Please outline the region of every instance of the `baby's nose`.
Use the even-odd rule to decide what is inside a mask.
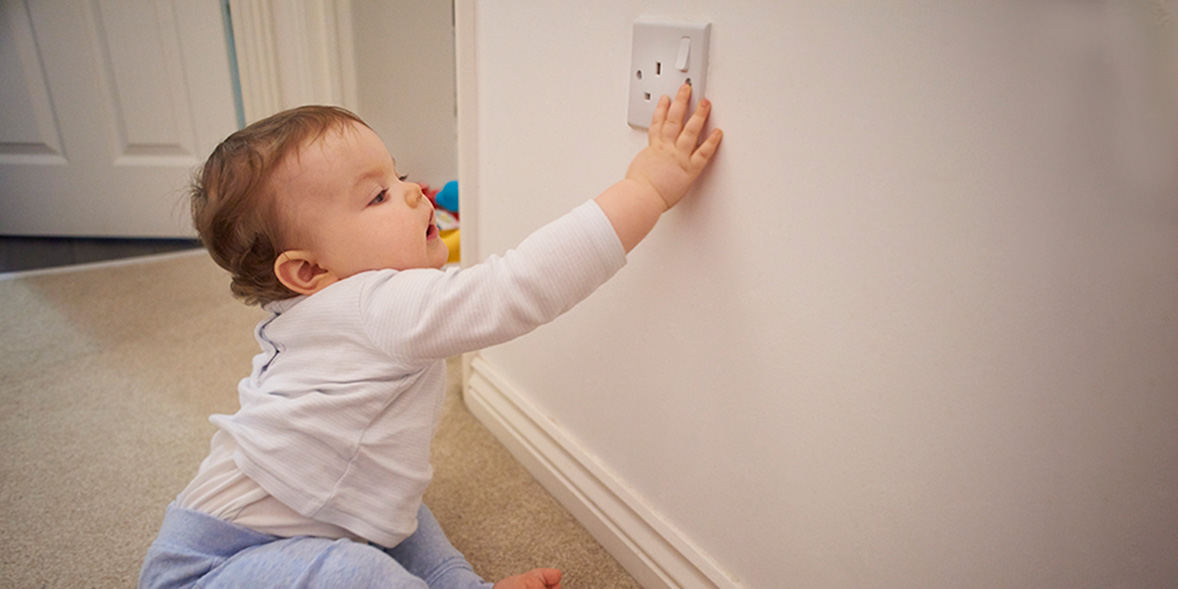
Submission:
[[[406,203],[409,207],[414,208],[425,198],[420,186],[415,183],[406,183],[407,185],[404,195]]]

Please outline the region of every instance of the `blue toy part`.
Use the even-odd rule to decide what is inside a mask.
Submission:
[[[447,210],[454,212],[459,212],[459,205],[458,182],[455,180],[446,183],[442,189],[435,195],[435,201],[437,205]]]

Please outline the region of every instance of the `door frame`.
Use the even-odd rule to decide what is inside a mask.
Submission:
[[[357,111],[357,95],[350,0],[223,0],[223,7],[227,11],[232,35],[244,123],[248,124],[285,109],[305,104],[331,104]]]

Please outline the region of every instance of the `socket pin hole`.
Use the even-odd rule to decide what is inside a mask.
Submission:
[[[690,78],[687,78],[685,82],[688,86],[692,85],[692,82]]]
[[[651,99],[651,93],[647,92],[648,93],[644,93],[644,97],[647,102],[649,102]]]
[[[636,75],[637,79],[641,80],[643,76],[641,69],[636,72]]]
[[[661,74],[661,62],[656,62],[656,76],[662,75]]]

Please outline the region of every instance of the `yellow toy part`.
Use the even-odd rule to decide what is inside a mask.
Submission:
[[[458,263],[460,260],[460,229],[452,229],[450,230],[444,230],[440,231],[439,235],[443,242],[447,245],[449,252],[447,263]]]

